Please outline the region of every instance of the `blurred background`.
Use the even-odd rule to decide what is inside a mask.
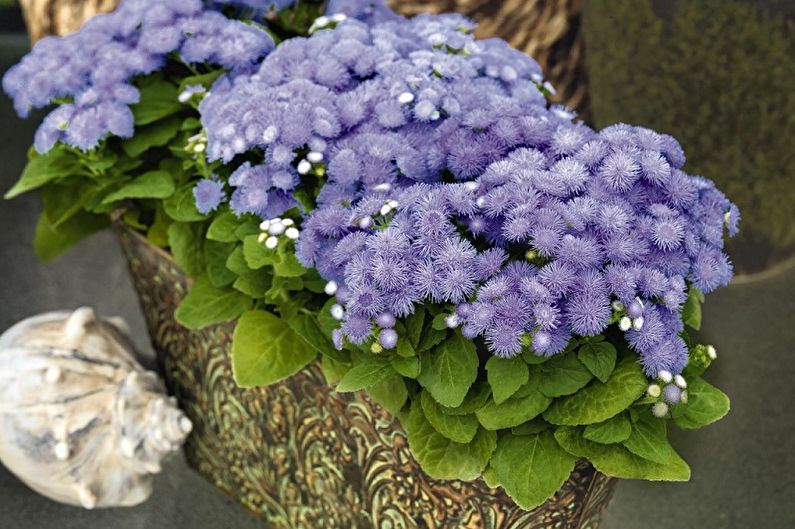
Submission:
[[[391,1],[403,13],[456,10],[480,21],[480,37],[501,36],[538,59],[558,90],[558,101],[577,109],[584,120],[597,128],[624,121],[674,135],[686,150],[688,173],[709,176],[740,207],[743,217],[741,234],[728,244],[737,275],[732,285],[707,297],[700,340],[718,347],[719,358],[706,377],[732,397],[732,413],[723,421],[697,432],[672,432],[673,443],[692,466],[693,480],[685,485],[622,481],[605,517],[605,529],[700,527],[704,529],[795,528],[795,454],[795,415],[789,407],[795,398],[795,157],[795,2],[788,0],[429,0]],[[118,247],[111,233],[97,235],[57,262],[44,265],[35,260],[31,243],[39,206],[34,196],[0,204],[0,272],[1,278],[0,330],[34,313],[93,304],[103,314],[119,314],[130,320],[140,349],[150,352],[144,324]],[[58,505],[36,496],[0,467],[0,527],[193,527],[257,527],[261,524],[176,460],[157,483],[155,496],[142,507],[90,513]],[[36,116],[22,122],[12,113],[10,100],[0,95],[0,190],[8,190],[21,171],[37,122]],[[73,30],[88,13],[112,8],[114,0],[23,0],[35,35]],[[0,0],[0,74],[30,49],[22,10],[11,0]]]

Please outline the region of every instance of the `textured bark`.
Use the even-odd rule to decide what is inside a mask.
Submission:
[[[584,46],[580,29],[581,19],[580,0],[389,0],[401,14],[410,15],[426,12],[438,13],[456,11],[472,18],[480,24],[477,33],[480,38],[502,37],[518,49],[525,51],[540,63],[547,77],[557,89],[556,100],[578,111],[583,119],[589,119],[590,109],[584,63]],[[32,42],[48,34],[62,35],[78,29],[84,20],[96,13],[112,10],[118,0],[20,0]]]

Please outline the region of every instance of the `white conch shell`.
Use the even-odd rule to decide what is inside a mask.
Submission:
[[[80,308],[73,312],[52,312],[27,319],[13,326],[0,337],[0,461],[31,488],[54,500],[87,508],[136,505],[146,500],[151,493],[152,474],[159,472],[162,459],[179,448],[192,427],[190,420],[176,407],[174,399],[167,397],[163,385],[154,373],[145,370],[135,359],[126,324],[118,318],[99,319],[91,308]]]

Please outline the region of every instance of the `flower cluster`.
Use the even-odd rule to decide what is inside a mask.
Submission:
[[[537,121],[523,145],[483,168],[474,180],[465,183],[419,184],[404,189],[368,195],[347,208],[337,204],[323,207],[306,219],[296,253],[305,266],[315,266],[322,276],[339,284],[336,296],[345,311],[341,334],[357,344],[369,338],[380,317],[410,315],[417,303],[442,303],[451,305],[450,326],[460,325],[466,338],[482,337],[494,355],[514,356],[529,342],[536,354],[549,355],[562,351],[572,336],[596,336],[616,320],[650,376],[665,372],[680,373],[688,361],[688,348],[679,335],[683,328],[680,310],[688,295],[688,281],[706,293],[729,281],[733,269],[722,250],[724,230],[737,232],[737,210],[709,180],[683,173],[684,153],[674,139],[643,128],[616,125],[597,133],[581,125],[548,127],[550,121]]]
[[[417,182],[439,182],[448,170],[457,179],[472,179],[514,146],[531,140],[541,129],[554,131],[559,124],[569,123],[571,115],[562,111],[548,112],[543,92],[541,72],[536,62],[499,40],[476,41],[471,34],[472,23],[460,16],[420,16],[407,21],[383,10],[378,6],[362,8],[363,2],[332,2],[331,9],[350,4],[348,13],[368,19],[370,24],[351,18],[344,19],[337,14],[324,17],[311,37],[286,40],[264,60],[255,74],[219,80],[199,106],[208,138],[208,158],[230,162],[241,153],[263,152],[264,164],[248,166],[239,174],[231,205],[236,212],[273,216],[292,206],[290,195],[300,175],[313,170],[327,179],[317,201],[321,205],[346,203],[374,191],[401,188]],[[583,133],[568,127],[564,135],[555,136],[556,148],[564,150]],[[250,184],[247,175],[259,179]],[[278,184],[272,173],[279,173]]]
[[[224,16],[218,9],[220,5],[208,6],[200,0],[182,0],[166,2],[151,0],[125,0],[114,12],[93,17],[77,32],[62,38],[48,37],[38,42],[31,53],[3,77],[3,88],[12,96],[17,112],[25,117],[32,108],[44,107],[59,99],[66,101],[48,115],[38,130],[35,139],[35,148],[41,153],[48,152],[58,140],[83,150],[94,148],[108,133],[123,137],[133,136],[133,115],[129,106],[139,100],[140,92],[132,83],[135,77],[160,70],[171,54],[177,54],[182,61],[195,64],[212,63],[237,72],[249,69],[275,46],[273,40],[263,29]]]

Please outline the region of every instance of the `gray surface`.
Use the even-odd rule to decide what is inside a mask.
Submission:
[[[674,443],[694,469],[690,483],[664,484],[622,481],[606,518],[606,529],[665,528],[737,529],[756,528],[774,529],[795,527],[795,458],[792,451],[795,419],[791,409],[795,376],[795,268],[752,284],[735,285],[710,296],[706,305],[703,338],[718,347],[720,358],[707,377],[731,395],[734,404],[730,416],[717,424],[697,432],[673,432]],[[24,317],[46,310],[70,308],[89,303],[105,314],[120,314],[129,320],[142,348],[148,348],[143,322],[118,248],[110,233],[99,234],[53,264],[41,265],[32,253],[31,242],[38,205],[36,198],[28,196],[0,204],[0,274],[1,279],[0,330]],[[185,528],[263,527],[257,520],[225,498],[178,460],[171,464],[157,481],[154,497],[141,507],[91,512],[61,506],[36,496],[0,467],[0,527],[37,528]],[[0,98],[0,189],[8,189],[23,166],[25,149],[32,137],[33,121],[20,122],[11,116],[8,101]],[[11,40],[0,38],[0,72],[9,64],[8,56],[16,54],[24,47],[22,39]]]

